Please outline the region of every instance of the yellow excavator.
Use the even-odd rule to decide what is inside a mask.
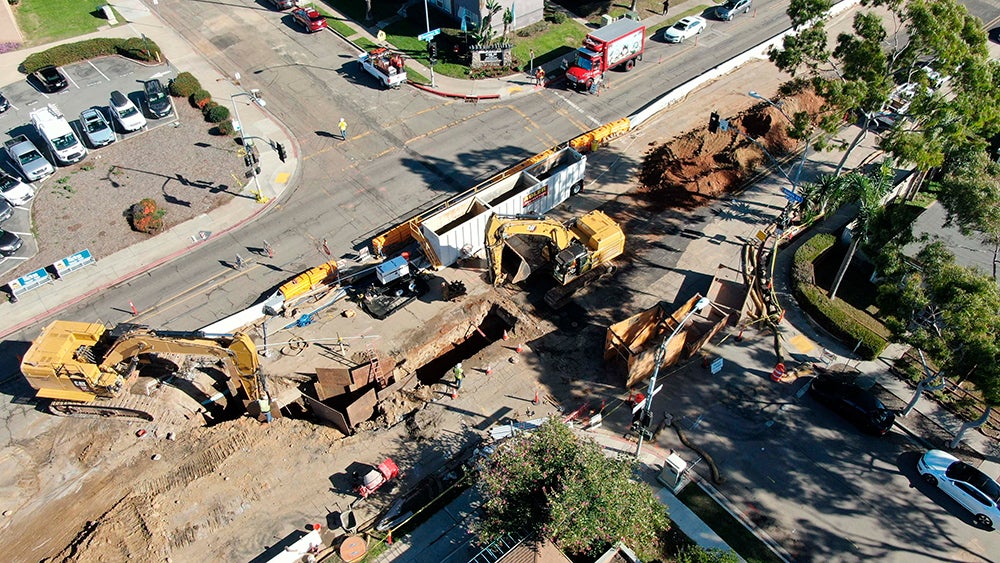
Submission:
[[[159,355],[190,356],[207,356],[217,359],[226,375],[239,386],[245,406],[268,396],[256,348],[249,336],[241,333],[230,335],[206,335],[200,332],[159,331],[135,324],[119,324],[110,330],[102,324],[57,320],[45,327],[29,348],[21,361],[21,370],[39,398],[51,399],[49,410],[56,415],[154,420],[151,414],[127,401],[129,389],[138,377],[140,361]]]
[[[503,250],[512,237],[517,235],[546,238],[548,243],[542,249],[542,262],[552,267],[552,275],[559,285],[547,292],[545,296],[546,303],[553,308],[558,308],[565,304],[573,293],[602,275],[613,270],[612,260],[624,252],[625,236],[621,226],[601,211],[595,210],[565,225],[557,220],[535,215],[492,215],[487,222],[485,240],[486,252],[492,283],[498,286],[503,280]],[[532,268],[526,256],[519,254],[522,263],[512,281],[519,281],[531,273]]]

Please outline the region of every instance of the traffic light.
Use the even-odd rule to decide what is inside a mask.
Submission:
[[[435,41],[428,41],[428,55],[431,62],[437,61],[438,56],[438,48]]]
[[[710,116],[708,131],[713,134],[717,132],[719,128],[720,124],[720,116],[718,112],[713,111]]]
[[[285,162],[287,157],[284,146],[280,143],[275,143],[275,148],[278,154],[279,159],[281,162]]]
[[[254,163],[252,155],[248,152],[244,157],[245,166],[248,168],[253,168]]]

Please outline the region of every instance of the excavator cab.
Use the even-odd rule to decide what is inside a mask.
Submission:
[[[592,253],[584,246],[578,242],[574,241],[567,247],[556,254],[553,263],[553,275],[558,282],[563,285],[591,269],[592,265]]]

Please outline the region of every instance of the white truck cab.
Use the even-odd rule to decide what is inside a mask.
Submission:
[[[53,103],[31,112],[30,117],[35,128],[45,143],[57,164],[62,165],[67,165],[79,162],[87,156],[87,149],[57,107]]]

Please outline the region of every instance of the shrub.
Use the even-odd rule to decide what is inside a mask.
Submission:
[[[21,65],[21,69],[27,73],[31,73],[43,67],[51,65],[60,66],[102,56],[119,55],[138,60],[146,61],[159,60],[162,55],[159,46],[151,40],[138,38],[123,39],[115,38],[96,38],[88,40],[58,45],[44,51],[34,53],[25,58]]]
[[[209,131],[212,135],[226,136],[232,136],[235,132],[235,128],[231,119],[226,119],[216,124],[217,125]]]
[[[126,213],[133,228],[139,232],[150,233],[155,233],[163,228],[163,217],[167,211],[158,208],[155,200],[148,198],[144,198],[137,203],[132,205]]]
[[[204,110],[205,106],[211,101],[211,95],[208,91],[203,89],[199,89],[190,95],[190,101],[192,105],[200,109]]]
[[[199,81],[190,72],[181,72],[169,83],[169,91],[172,96],[177,97],[190,98],[196,92],[202,89]]]
[[[553,11],[546,19],[555,24],[562,24],[569,18],[564,12],[560,11]]]
[[[212,102],[203,109],[206,120],[212,123],[220,123],[229,119],[230,115],[230,112],[227,107],[218,104],[214,102]]]

